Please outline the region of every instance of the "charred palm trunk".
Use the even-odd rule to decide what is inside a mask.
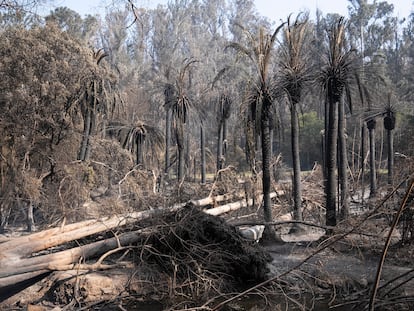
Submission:
[[[224,167],[227,156],[227,151],[228,147],[227,142],[227,131],[228,133],[227,126],[227,118],[225,115],[225,118],[223,120],[223,138],[222,143],[223,147],[223,165]]]
[[[136,140],[136,164],[138,165],[143,164],[143,149],[145,138],[144,134],[141,134],[141,133],[137,135]]]
[[[96,122],[96,113],[97,99],[95,95],[97,90],[96,89],[96,83],[92,82],[86,96],[85,101],[85,105],[83,113],[84,117],[84,126],[82,138],[81,147],[78,154],[78,160],[85,161],[89,159],[90,153],[90,139],[94,131],[95,126]]]
[[[263,203],[264,219],[266,223],[269,223],[273,221],[272,212],[272,207],[270,195],[271,185],[271,177],[270,166],[271,162],[270,131],[270,113],[271,103],[270,96],[265,93],[262,104],[261,123],[262,166],[262,175],[263,197]],[[270,236],[275,237],[274,229],[271,226],[267,225],[266,230]]]
[[[327,177],[327,153],[328,155],[327,148],[327,141],[328,137],[327,136],[329,129],[329,100],[325,98],[324,107],[324,116],[325,114],[324,123],[324,132],[322,138],[322,147],[323,157],[322,155],[323,163],[323,167],[322,165],[324,179],[326,183]]]
[[[86,110],[84,118],[84,126],[81,145],[78,155],[78,160],[85,161],[87,158],[87,150],[89,145],[89,141],[91,129],[92,111],[89,107]]]
[[[334,93],[333,92],[334,85],[330,85],[328,90],[329,94],[329,108],[327,142],[327,147],[326,168],[327,172],[326,174],[327,178],[326,185],[326,226],[336,226],[336,212],[337,190],[336,184],[337,180],[336,176],[337,158],[337,147],[338,125],[338,106],[340,98],[338,92]]]
[[[85,159],[83,160],[89,160],[91,151],[91,136],[92,138],[94,134],[95,136],[96,130],[96,119],[97,117],[95,107],[91,112],[91,118],[89,132],[86,147],[85,155]]]
[[[221,120],[219,123],[217,139],[217,171],[221,170],[223,167],[223,140],[224,134],[223,127],[223,123]]]
[[[172,107],[176,104],[176,91],[175,87],[171,84],[167,84],[164,91],[164,95],[165,119],[165,163],[164,174],[168,177],[169,170],[171,165],[170,160],[171,133],[172,123],[172,115],[173,111]]]
[[[393,131],[395,127],[395,117],[393,112],[392,111],[388,111],[386,116],[384,118],[384,126],[387,132],[387,150],[388,158],[387,162],[388,172],[388,184],[391,185],[393,184],[394,157],[393,136]]]
[[[392,185],[393,183],[394,160],[394,151],[393,142],[394,138],[393,134],[393,130],[387,130],[387,144],[388,142],[387,148],[388,160],[387,158],[388,176],[387,181],[389,185]]]
[[[376,196],[377,189],[376,170],[375,160],[376,156],[375,147],[375,131],[376,123],[375,119],[371,119],[367,122],[367,126],[369,133],[369,141],[370,157],[369,155],[370,161],[370,198],[372,198]]]
[[[342,99],[339,104],[338,119],[338,145],[339,155],[338,172],[340,188],[340,215],[342,219],[346,219],[349,215],[348,194],[348,177],[347,170],[348,164],[346,142],[346,136],[345,109],[345,104]]]
[[[178,181],[182,181],[184,177],[185,165],[185,153],[184,132],[184,125],[182,122],[178,122],[176,132],[177,147],[178,157],[178,168],[177,177]]]
[[[299,139],[299,125],[298,114],[296,110],[297,103],[292,103],[291,107],[291,148],[292,152],[293,172],[293,184],[292,182],[294,204],[293,209],[293,216],[294,220],[302,221],[302,205],[301,207],[302,199],[302,193],[300,175],[301,171],[300,162]],[[299,227],[298,225],[294,225],[291,230],[292,233],[298,231]]]

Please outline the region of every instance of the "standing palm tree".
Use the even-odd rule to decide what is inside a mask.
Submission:
[[[217,104],[217,112],[218,130],[217,153],[217,170],[222,169],[225,163],[226,156],[227,150],[227,122],[230,116],[231,112],[231,108],[232,102],[229,96],[223,93],[219,97]]]
[[[135,122],[134,124],[130,124],[120,121],[110,121],[106,129],[109,136],[117,139],[123,148],[131,152],[135,152],[136,158],[136,165],[145,165],[145,159],[152,160],[160,153],[163,146],[164,146],[163,139],[164,138],[160,130],[156,127],[150,125],[141,121]]]
[[[320,72],[319,81],[322,86],[328,106],[328,112],[326,116],[328,119],[327,125],[326,154],[326,182],[325,186],[326,200],[326,224],[329,226],[335,226],[337,221],[336,212],[337,190],[336,184],[337,180],[336,176],[337,160],[338,136],[338,107],[343,104],[345,93],[350,105],[351,105],[350,89],[351,83],[355,76],[356,66],[355,50],[351,49],[346,49],[345,34],[345,22],[342,16],[333,25],[328,32],[328,48],[325,63]],[[346,180],[346,169],[342,174],[341,179]],[[342,127],[345,122],[341,122]]]
[[[294,203],[293,212],[294,220],[302,221],[302,196],[300,176],[301,171],[300,162],[299,139],[299,129],[298,106],[302,100],[303,91],[306,86],[312,80],[310,61],[309,55],[306,44],[309,37],[309,28],[306,15],[303,20],[299,20],[299,15],[294,24],[291,24],[289,16],[284,28],[284,44],[282,47],[280,77],[281,80],[279,84],[282,89],[282,94],[286,95],[288,101],[291,114],[291,145],[293,168],[293,197]],[[296,232],[301,229],[300,225],[296,224],[292,227],[291,232]]]
[[[92,53],[93,61],[96,65],[95,71],[90,73],[90,76],[85,77],[85,82],[79,98],[75,103],[79,102],[81,108],[84,124],[81,145],[78,155],[78,160],[84,161],[88,159],[90,152],[90,139],[95,131],[97,120],[97,116],[100,114],[106,114],[109,110],[113,108],[117,100],[116,96],[113,96],[113,89],[112,91],[113,81],[104,76],[107,75],[106,69],[97,67],[99,65],[103,58],[107,56],[103,49],[101,49]],[[72,107],[68,107],[69,110]]]
[[[391,96],[389,93],[388,100],[388,104],[384,118],[384,128],[386,129],[387,133],[387,142],[388,166],[388,177],[387,181],[389,185],[393,185],[393,176],[394,158],[393,135],[393,130],[395,129],[395,125],[396,121],[395,114],[393,107],[391,105]]]
[[[255,111],[256,126],[259,131],[260,129],[262,158],[262,176],[263,198],[263,205],[264,219],[266,223],[273,221],[272,212],[272,208],[270,196],[271,180],[270,168],[271,158],[271,140],[270,136],[271,118],[271,110],[273,102],[271,85],[269,77],[269,69],[271,62],[271,55],[273,50],[277,35],[284,25],[284,22],[274,31],[272,35],[265,34],[263,27],[259,29],[258,37],[256,38],[244,28],[240,26],[248,38],[249,47],[245,47],[239,43],[231,43],[230,46],[247,56],[255,67],[257,76],[257,81],[247,102],[252,106],[251,111]],[[273,228],[267,225],[265,231],[269,238],[276,238]]]
[[[165,99],[164,106],[166,114],[165,125],[165,166],[164,173],[167,177],[170,166],[170,154],[171,132],[171,107],[174,105],[176,98],[175,90],[174,85],[167,83],[164,90],[164,95]]]
[[[171,109],[173,126],[177,146],[178,160],[178,167],[177,178],[180,182],[184,178],[185,164],[185,141],[184,130],[191,107],[191,103],[186,91],[185,80],[186,75],[189,71],[192,65],[198,61],[191,59],[185,59],[176,79],[175,84],[171,84],[171,96],[166,103],[170,107],[166,107],[167,114],[169,109]]]

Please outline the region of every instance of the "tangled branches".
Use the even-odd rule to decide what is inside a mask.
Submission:
[[[155,263],[165,274],[172,276],[170,292],[176,295],[178,293],[185,297],[191,297],[192,302],[207,299],[213,294],[219,294],[243,288],[257,283],[264,280],[268,272],[267,263],[271,260],[270,256],[259,246],[241,238],[236,228],[227,224],[221,219],[204,213],[191,207],[164,216],[161,221],[157,219],[158,224],[148,237],[142,249],[140,259],[146,263]]]

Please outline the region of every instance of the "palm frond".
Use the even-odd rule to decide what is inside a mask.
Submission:
[[[110,122],[106,128],[106,131],[110,137],[115,138],[121,145],[125,149],[133,153],[136,144],[139,139],[146,144],[147,147],[155,151],[161,151],[164,146],[164,136],[161,130],[158,128],[142,121],[138,121],[132,124],[127,123],[123,121],[115,120]]]
[[[232,42],[228,43],[225,49],[231,48],[238,52],[239,53],[244,55],[245,56],[246,56],[252,60],[253,60],[252,56],[252,52],[251,49],[248,48],[237,42]]]
[[[103,58],[107,57],[108,56],[110,55],[108,54],[107,54],[103,48],[102,48],[98,49],[99,50],[93,52],[93,57],[96,62],[97,65],[99,65],[99,64]]]
[[[308,22],[307,15],[305,15],[304,19],[299,19],[300,14],[292,25],[289,15],[287,22],[284,24],[283,31],[283,43],[281,46],[281,51],[278,76],[279,76],[279,87],[282,91],[277,95],[287,95],[290,103],[294,104],[300,101],[301,94],[306,84],[310,82],[313,78],[311,71],[312,67],[311,62],[306,44],[308,43],[308,35],[310,30]]]

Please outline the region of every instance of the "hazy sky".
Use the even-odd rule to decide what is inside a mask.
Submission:
[[[295,13],[308,9],[311,13],[313,17],[317,7],[324,13],[338,13],[342,15],[347,15],[348,0],[255,0],[257,10],[260,14],[268,17],[271,21],[278,22],[282,19],[285,20],[290,13]],[[57,0],[55,2],[57,6],[66,6],[76,11],[82,15],[88,14],[93,14],[103,10],[103,2],[107,3],[111,1],[93,0]],[[389,0],[386,2],[394,4],[395,12],[401,17],[407,17],[414,8],[413,4],[414,0]],[[168,2],[168,0],[138,0],[134,3],[144,6],[154,7],[158,4],[164,4]]]

